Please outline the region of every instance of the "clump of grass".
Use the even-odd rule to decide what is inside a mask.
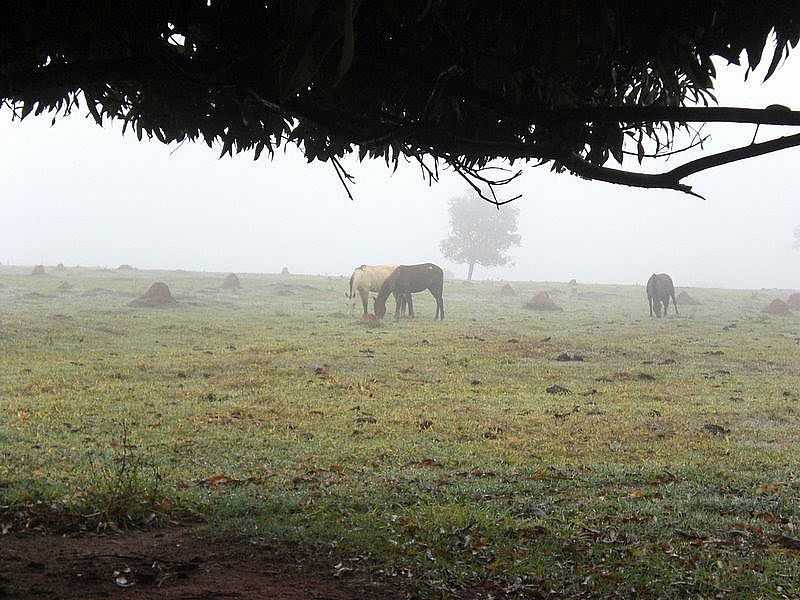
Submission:
[[[123,424],[119,441],[102,461],[95,455],[90,457],[90,482],[83,495],[84,509],[90,512],[84,516],[97,523],[97,528],[123,529],[144,526],[163,522],[173,503],[165,495],[162,477],[157,464],[153,461],[132,442],[129,428]]]

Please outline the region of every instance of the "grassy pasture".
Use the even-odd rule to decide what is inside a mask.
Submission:
[[[689,290],[703,305],[681,308],[681,317],[649,319],[643,287],[514,283],[518,297],[500,297],[497,283],[445,282],[446,322],[433,322],[434,302],[428,294],[416,296],[417,319],[371,323],[350,318],[344,299],[345,278],[241,275],[242,291],[220,291],[222,275],[181,272],[118,272],[75,268],[32,277],[29,269],[0,267],[0,518],[11,531],[24,525],[14,514],[41,514],[41,520],[70,518],[90,528],[146,527],[202,514],[205,532],[316,549],[345,577],[350,567],[404,580],[423,596],[530,597],[800,597],[800,490],[800,314],[772,318],[760,312],[778,291]],[[126,304],[156,280],[167,282],[179,304],[167,309],[132,309]],[[543,314],[523,309],[523,300],[545,288],[565,311]],[[556,361],[561,353],[582,355],[583,361]]]

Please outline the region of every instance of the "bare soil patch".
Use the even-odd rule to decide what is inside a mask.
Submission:
[[[167,600],[208,599],[251,599],[298,600],[312,598],[339,600],[406,598],[401,590],[373,580],[365,573],[322,561],[299,552],[281,551],[235,539],[210,541],[202,538],[191,528],[174,528],[113,535],[84,534],[71,536],[30,534],[4,536],[0,549],[0,598],[80,600],[120,597],[135,600],[158,598]]]

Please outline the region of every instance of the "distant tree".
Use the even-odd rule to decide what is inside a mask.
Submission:
[[[466,195],[451,199],[449,209],[451,232],[449,237],[441,242],[441,250],[444,256],[457,263],[468,265],[468,281],[472,280],[475,265],[479,264],[486,267],[502,266],[511,263],[507,252],[510,248],[521,244],[521,236],[517,233],[519,208],[508,205],[494,209],[474,195]]]

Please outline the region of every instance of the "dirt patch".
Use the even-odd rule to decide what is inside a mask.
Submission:
[[[786,302],[786,303],[790,309],[795,310],[800,310],[800,293],[791,293]]]
[[[212,541],[202,538],[190,528],[176,528],[107,536],[93,535],[60,536],[50,535],[7,535],[0,546],[0,597],[21,600],[38,599],[83,600],[119,597],[135,600],[158,598],[169,600],[234,598],[240,600],[269,598],[277,600],[316,598],[339,600],[406,597],[400,590],[370,579],[369,575],[352,565],[331,559],[310,558],[300,552],[284,552],[234,539]]]
[[[176,304],[167,285],[162,282],[154,282],[144,295],[131,301],[129,305],[133,307],[161,307],[170,306]]]
[[[47,274],[43,265],[36,265],[32,271],[30,275],[39,276]]]
[[[774,299],[768,306],[763,309],[763,313],[764,312],[771,315],[786,315],[790,313],[790,309],[788,304],[780,299]]]
[[[677,295],[676,300],[677,304],[684,306],[702,305],[701,302],[692,297],[687,291],[682,291]]]
[[[552,300],[549,293],[545,291],[540,291],[527,302],[523,305],[527,309],[537,311],[562,311],[563,309]]]
[[[241,283],[237,275],[233,273],[229,273],[225,278],[221,286],[222,289],[231,290],[237,290],[241,289]]]
[[[516,290],[508,283],[505,283],[498,291],[498,295],[502,297],[515,297],[517,294]]]

